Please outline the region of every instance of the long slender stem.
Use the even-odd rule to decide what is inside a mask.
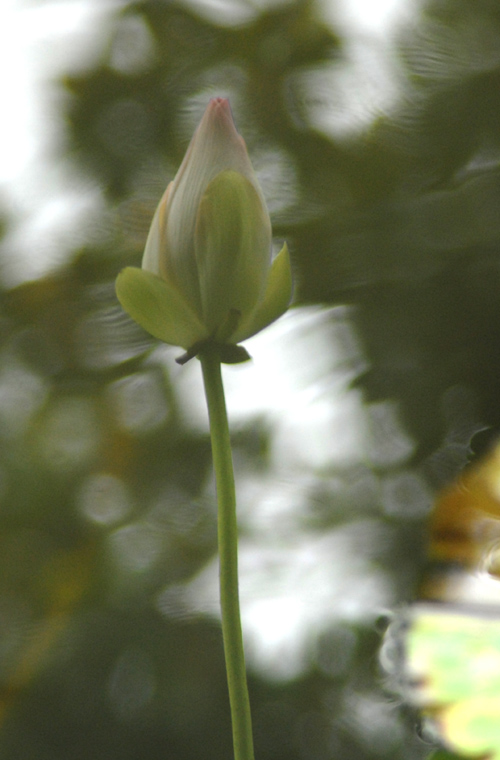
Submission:
[[[200,356],[209,415],[213,461],[216,479],[218,510],[218,538],[221,606],[223,639],[233,732],[234,760],[254,760],[250,706],[247,685],[239,604],[236,500],[231,447],[220,360],[216,353],[204,352]]]

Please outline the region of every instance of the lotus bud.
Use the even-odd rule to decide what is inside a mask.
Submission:
[[[178,361],[185,362],[209,344],[217,345],[222,361],[233,362],[248,358],[246,351],[236,344],[259,331],[278,318],[288,308],[292,290],[290,261],[286,243],[275,259],[271,260],[271,225],[268,211],[243,140],[235,128],[228,100],[216,98],[211,100],[189,146],[175,179],[168,186],[155,213],[146,243],[141,269],[132,267],[125,268],[117,277],[116,290],[121,304],[131,317],[152,335],[167,343],[184,347],[188,352]]]

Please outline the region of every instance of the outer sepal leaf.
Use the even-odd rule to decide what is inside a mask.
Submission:
[[[245,362],[251,359],[251,357],[243,346],[218,342],[214,340],[210,339],[201,341],[195,344],[184,354],[176,359],[177,364],[183,365],[196,356],[204,354],[213,354],[221,363],[234,364]]]
[[[265,292],[263,298],[250,317],[237,330],[231,338],[231,341],[237,343],[246,339],[257,333],[279,318],[288,308],[291,300],[293,287],[290,257],[286,242],[273,262],[268,275]]]
[[[225,320],[230,311],[238,311],[243,319],[252,313],[263,292],[271,254],[271,228],[268,214],[256,189],[245,176],[231,169],[219,173],[208,185],[199,205],[195,236],[195,247],[202,306],[203,320],[210,332],[216,330]]]
[[[233,364],[242,363],[250,360],[251,358],[249,354],[243,346],[230,344],[219,344],[219,357],[221,362],[227,364]]]
[[[200,341],[208,338],[208,332],[177,290],[162,278],[148,271],[134,267],[126,267],[118,276],[116,282],[116,292],[121,305],[130,316],[150,334],[168,344],[189,348]]]

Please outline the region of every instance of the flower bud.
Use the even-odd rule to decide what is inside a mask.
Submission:
[[[130,267],[121,272],[116,283],[117,295],[124,309],[143,327],[154,336],[168,343],[186,348],[190,357],[207,341],[230,346],[255,334],[277,318],[287,309],[291,296],[292,285],[289,255],[286,245],[271,263],[271,225],[264,198],[251,165],[244,141],[236,131],[228,101],[221,98],[211,100],[195,133],[175,179],[168,186],[155,213],[146,244],[141,269]]]

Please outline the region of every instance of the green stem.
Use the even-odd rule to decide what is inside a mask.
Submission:
[[[200,354],[204,383],[209,415],[213,462],[215,471],[218,507],[218,533],[220,596],[224,648],[233,732],[234,760],[254,760],[250,707],[247,684],[239,604],[237,544],[238,540],[235,487],[230,439],[220,360],[216,352],[207,351]]]

